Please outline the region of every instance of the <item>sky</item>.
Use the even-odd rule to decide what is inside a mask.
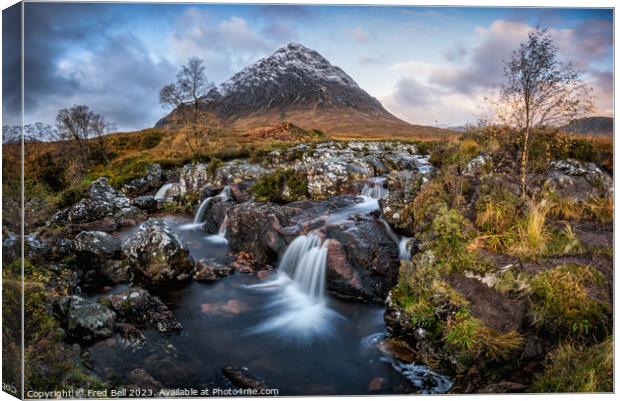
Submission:
[[[537,24],[548,29],[558,48],[560,60],[573,63],[594,91],[596,114],[613,116],[613,15],[611,10],[597,9],[523,8],[451,8],[431,7],[315,6],[81,3],[25,3],[25,122],[53,123],[58,109],[84,103],[114,123],[119,130],[134,130],[152,126],[168,112],[158,102],[159,88],[173,81],[180,66],[193,56],[204,59],[209,80],[217,85],[249,64],[272,53],[289,42],[297,42],[317,51],[348,74],[365,90],[380,101],[388,111],[410,123],[445,126],[472,123],[488,112],[485,99],[503,82],[503,63]],[[11,44],[6,44],[7,32],[16,31],[19,19],[10,17],[4,12],[3,64],[5,77],[18,77],[18,52],[11,53]],[[18,89],[5,85],[2,123],[17,121]]]

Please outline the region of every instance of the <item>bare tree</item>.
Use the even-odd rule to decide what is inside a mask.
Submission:
[[[107,122],[103,116],[95,113],[86,105],[76,105],[72,107],[59,110],[56,119],[56,124],[58,129],[58,133],[56,139],[62,140],[65,147],[65,152],[73,166],[72,170],[77,176],[81,176],[91,164],[93,160],[92,148],[96,150],[96,157],[100,157],[103,161],[107,163],[107,158],[103,136],[113,128],[113,125]]]
[[[557,48],[546,30],[538,27],[528,34],[528,39],[514,51],[510,60],[504,62],[504,73],[506,80],[500,91],[500,106],[498,113],[503,122],[516,129],[520,144],[519,168],[521,197],[523,202],[526,198],[526,181],[529,150],[534,129],[560,125],[587,112],[592,110],[591,89],[583,83],[579,72],[575,71],[570,63],[566,64],[559,62],[557,58]]]
[[[206,119],[201,110],[203,99],[206,96],[213,86],[208,80],[205,73],[205,68],[201,59],[197,58],[190,58],[187,64],[182,66],[176,77],[176,81],[163,87],[159,92],[160,103],[166,106],[173,108],[179,118],[185,132],[186,141],[195,158],[199,155],[199,149],[204,140],[208,135],[210,130],[207,128]]]

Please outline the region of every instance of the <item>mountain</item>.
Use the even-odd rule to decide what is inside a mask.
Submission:
[[[55,140],[54,139],[58,131],[56,127],[47,123],[38,122],[24,125],[24,142],[38,142]],[[20,143],[21,126],[12,126],[4,125],[2,128],[2,144],[9,144]]]
[[[249,129],[284,121],[306,128],[317,128],[329,133],[352,134],[369,134],[378,133],[395,134],[448,133],[447,130],[408,124],[389,113],[378,100],[368,94],[348,75],[342,69],[333,65],[317,52],[296,43],[290,43],[268,57],[261,59],[247,67],[211,91],[203,98],[204,102],[203,108],[228,124],[239,129]],[[174,112],[158,122],[155,127],[167,126],[173,121]]]
[[[613,134],[613,118],[600,116],[596,116],[592,117],[589,117],[572,120],[570,123],[560,128],[565,132],[581,134],[601,135],[612,136]]]

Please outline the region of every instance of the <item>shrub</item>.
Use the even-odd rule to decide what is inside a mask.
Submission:
[[[547,357],[544,374],[537,377],[530,389],[533,392],[553,393],[558,392],[588,392],[592,393],[613,391],[613,339],[610,335],[602,342],[588,347],[570,342],[563,343]]]
[[[505,232],[509,227],[513,225],[518,216],[518,197],[503,186],[498,184],[493,184],[489,185],[481,185],[481,191],[482,193],[476,204],[476,225],[488,233],[498,234]]]
[[[531,313],[534,324],[545,329],[549,332],[557,335],[583,338],[591,336],[597,337],[608,332],[610,306],[606,302],[593,298],[591,292],[604,293],[604,277],[595,269],[589,266],[573,265],[563,265],[538,273],[532,278],[530,299],[532,303]]]
[[[160,143],[163,138],[163,136],[162,132],[158,131],[151,131],[144,133],[144,134],[141,140],[142,149],[144,150],[151,149],[155,147]]]
[[[207,168],[208,174],[212,177],[214,177],[216,173],[216,170],[223,165],[223,161],[215,157],[210,160],[210,161]]]
[[[304,173],[291,169],[278,169],[270,174],[261,176],[256,183],[250,189],[258,199],[263,201],[284,202],[288,202],[306,198],[308,195],[307,179]]]

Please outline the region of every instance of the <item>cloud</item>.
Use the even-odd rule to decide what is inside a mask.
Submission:
[[[366,32],[362,26],[356,26],[348,31],[348,33],[351,39],[352,39],[358,43],[368,43],[371,39],[370,35]]]
[[[436,119],[452,124],[471,122],[479,115],[489,111],[480,109],[479,105],[487,103],[485,99],[500,86],[504,79],[503,71],[504,61],[510,58],[513,50],[526,39],[528,32],[535,28],[521,21],[496,20],[487,27],[476,27],[476,42],[468,48],[457,46],[443,52],[447,63],[425,63],[414,61],[400,63],[392,66],[391,70],[400,77],[392,92],[382,99],[388,109],[400,117],[411,122],[431,123]],[[558,47],[558,58],[565,62],[570,61],[585,72],[583,76],[587,84],[591,85],[596,98],[595,105],[599,113],[610,115],[613,111],[613,95],[612,91],[613,75],[610,71],[599,71],[596,67],[597,63],[603,63],[610,53],[612,46],[611,22],[600,20],[585,20],[573,29],[549,29],[549,33]]]
[[[19,79],[21,71],[21,62],[19,44],[19,38],[21,35],[21,20],[20,15],[21,3],[18,3],[4,10],[2,14],[3,24],[2,33],[4,38],[2,48],[2,63],[3,85],[2,89],[3,107],[3,125],[19,125],[21,122],[21,80]]]
[[[139,129],[154,124],[165,112],[158,103],[158,89],[173,79],[176,68],[166,61],[154,61],[150,56],[144,43],[134,35],[123,34],[109,37],[100,47],[73,57],[60,59],[57,64],[57,74],[62,79],[71,80],[76,85],[72,92],[61,96],[57,93],[50,94],[45,105],[41,104],[29,114],[32,120],[49,120],[49,116],[54,116],[58,108],[71,106],[75,104],[86,104],[94,111],[105,116],[123,130]]]

